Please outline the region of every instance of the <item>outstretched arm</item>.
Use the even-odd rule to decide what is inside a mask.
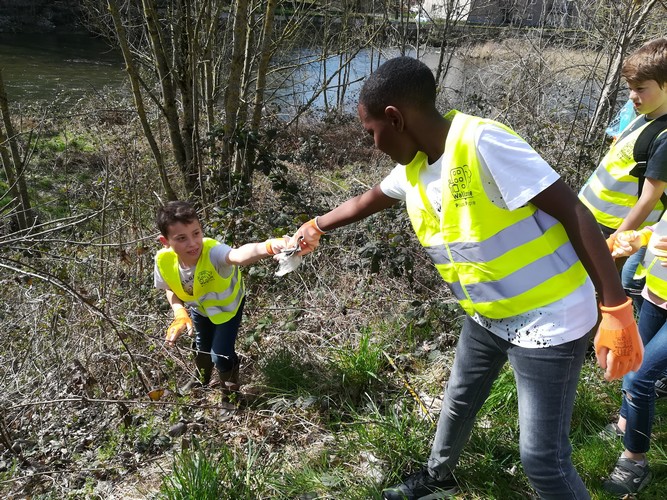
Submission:
[[[320,236],[325,232],[353,223],[394,205],[399,201],[384,194],[378,184],[371,189],[359,195],[344,202],[332,210],[302,225],[295,234],[292,241],[299,241],[302,248],[301,255],[312,252],[319,244]]]
[[[232,248],[226,258],[228,264],[242,266],[249,265],[267,257],[272,256],[286,248],[289,241],[288,237],[282,238],[272,238],[263,242],[245,244],[237,248]]]

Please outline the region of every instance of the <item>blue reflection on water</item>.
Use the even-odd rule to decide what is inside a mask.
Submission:
[[[0,62],[8,96],[11,102],[65,103],[103,91],[112,90],[129,94],[123,59],[119,51],[111,49],[105,40],[78,33],[17,34],[0,33]],[[291,50],[273,59],[265,97],[266,107],[282,119],[289,120],[299,110],[308,105],[317,112],[335,109],[353,113],[356,108],[356,100],[364,78],[384,60],[397,55],[396,49],[371,50],[366,48],[354,54],[330,56],[323,60],[320,48]],[[328,87],[326,93],[321,90],[326,82]]]

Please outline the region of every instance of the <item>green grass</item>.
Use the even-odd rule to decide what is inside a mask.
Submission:
[[[77,135],[66,132],[62,132],[54,136],[42,139],[37,144],[37,149],[44,151],[56,153],[61,153],[66,151],[91,152],[95,151],[95,146],[92,140],[84,135]]]
[[[340,347],[332,348],[331,353],[332,363],[336,371],[340,372],[341,384],[353,393],[357,394],[371,386],[372,383],[379,380],[379,374],[385,363],[382,353],[381,345],[373,341],[370,328],[365,328],[358,336],[358,340],[354,339]]]
[[[172,472],[164,477],[160,490],[160,498],[168,500],[218,500],[222,498],[232,498],[243,500],[274,497],[281,486],[279,478],[276,474],[277,464],[275,455],[270,453],[265,445],[249,440],[242,450],[235,450],[224,444],[217,446],[203,446],[197,441],[193,442],[193,448],[180,453],[175,457]]]

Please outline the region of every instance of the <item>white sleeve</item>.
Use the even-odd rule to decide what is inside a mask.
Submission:
[[[169,286],[163,278],[158,268],[157,263],[155,263],[154,268],[154,284],[155,288],[163,290],[170,290]]]
[[[209,256],[211,262],[219,275],[225,278],[229,276],[234,268],[234,265],[227,264],[227,256],[231,250],[231,247],[223,243],[213,246],[210,251]]]
[[[409,188],[406,173],[406,167],[398,163],[387,176],[381,181],[380,186],[381,189],[384,194],[392,198],[405,201],[406,197],[406,193]]]
[[[494,181],[502,199],[510,211],[525,205],[538,194],[558,180],[560,176],[528,143],[519,137],[499,127],[492,125],[485,125],[479,129],[476,143],[478,156],[482,165],[482,169],[486,171]]]

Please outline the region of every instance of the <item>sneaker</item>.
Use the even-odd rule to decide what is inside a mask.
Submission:
[[[407,477],[402,484],[383,490],[382,494],[384,500],[432,500],[449,498],[454,494],[458,492],[458,486],[454,478],[450,475],[443,480],[438,480],[434,478],[429,474],[427,469],[424,468],[418,472]]]
[[[647,463],[643,466],[632,460],[624,457],[620,457],[616,464],[614,469],[608,478],[604,480],[603,485],[604,490],[614,495],[618,498],[622,498],[629,494],[633,494],[638,492],[651,482],[652,474]]]
[[[601,432],[600,430],[599,436],[604,439],[612,440],[617,439],[623,439],[624,433],[619,427],[616,423],[609,423]]]
[[[665,397],[666,395],[667,397],[667,377],[664,377],[655,381],[655,389],[656,399],[660,399]]]

